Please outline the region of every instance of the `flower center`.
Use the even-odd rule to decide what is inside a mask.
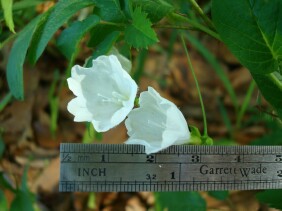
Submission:
[[[128,101],[128,97],[125,96],[117,92],[113,91],[112,94],[113,95],[109,97],[99,93],[98,92],[97,96],[100,97],[102,102],[105,103],[112,103],[120,105],[125,101]]]
[[[148,120],[148,124],[152,126],[164,129],[166,129],[166,124],[164,122],[160,121],[161,122],[157,122],[150,120]]]

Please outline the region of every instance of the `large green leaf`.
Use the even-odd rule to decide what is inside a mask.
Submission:
[[[29,23],[20,33],[14,43],[9,56],[7,67],[7,79],[10,90],[14,97],[18,99],[23,100],[24,96],[23,79],[23,66],[28,48],[33,34],[36,28],[37,24],[41,17],[42,16],[38,16],[38,17]]]
[[[278,0],[264,1],[266,0],[238,0],[234,1],[226,0],[212,0],[212,13],[213,21],[220,36],[224,42],[241,63],[248,68],[262,93],[266,99],[277,111],[281,119],[282,117],[282,77],[281,73],[282,45],[282,12],[282,1]]]
[[[281,201],[282,190],[267,190],[262,192],[261,192],[256,195],[257,199],[262,203],[266,204],[271,207],[274,208],[281,210],[282,208],[282,199]]]
[[[70,60],[72,56],[76,51],[78,49],[78,45],[82,37],[92,28],[100,22],[100,18],[99,17],[95,15],[91,15],[84,20],[75,22],[68,28],[63,31],[60,36],[57,42],[57,44],[61,52]]]
[[[213,197],[219,200],[224,200],[228,198],[229,192],[227,191],[209,191],[208,194]]]
[[[30,57],[32,62],[35,63],[39,57],[40,57],[44,50],[47,44],[53,35],[58,29],[61,26],[73,15],[79,10],[83,8],[94,4],[94,0],[60,0],[57,4],[48,11],[47,12],[48,15],[44,16],[41,20],[39,26],[38,26],[35,34],[34,34],[30,49]]]
[[[132,24],[128,25],[125,30],[125,40],[129,45],[134,47],[137,48],[145,48],[157,42],[159,40],[158,39],[155,32],[151,27],[152,23],[150,21],[147,17],[147,14],[142,11],[141,12],[141,8],[136,8],[132,16]]]
[[[251,73],[265,99],[276,109],[278,115],[282,120],[282,74],[277,71],[274,72],[269,74],[264,75]]]
[[[3,8],[4,14],[4,18],[7,25],[10,30],[11,31],[15,33],[14,28],[13,16],[12,11],[13,0],[1,0],[2,10]]]
[[[194,211],[205,211],[206,209],[206,202],[201,196],[198,192],[161,192],[159,193],[155,193],[156,203],[156,210],[159,211],[167,210],[168,211],[181,211],[185,210]]]

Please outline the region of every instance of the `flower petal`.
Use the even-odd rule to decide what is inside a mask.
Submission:
[[[115,55],[121,64],[121,65],[126,72],[130,73],[131,69],[132,69],[132,65],[131,61],[121,54],[119,52],[117,49],[117,48],[114,47],[110,50],[109,55]]]
[[[69,102],[67,108],[69,112],[75,116],[74,121],[78,122],[85,121],[90,121],[92,117],[92,113],[90,112],[89,111],[86,106],[85,102],[86,101],[82,98],[77,97],[75,98]]]
[[[149,87],[147,91],[141,93],[139,101],[140,103],[140,107],[132,110],[129,114],[127,120],[126,118],[125,124],[128,130],[129,139],[124,143],[129,144],[141,144],[145,146],[146,152],[147,154],[156,152],[166,148],[174,144],[181,144],[188,143],[190,138],[190,133],[185,119],[180,110],[176,106],[176,105],[166,99],[161,97],[153,88]]]

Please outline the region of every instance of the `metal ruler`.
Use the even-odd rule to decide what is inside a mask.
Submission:
[[[120,192],[155,191],[191,191],[224,190],[242,190],[265,189],[278,189],[282,188],[282,146],[192,146],[186,145],[172,146],[167,149],[155,154],[146,155],[144,151],[144,147],[139,145],[113,144],[61,144],[60,149],[60,177],[59,190],[62,192],[71,192],[75,191],[90,192]]]

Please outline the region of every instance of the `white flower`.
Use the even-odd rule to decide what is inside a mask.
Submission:
[[[166,99],[161,97],[158,92],[153,89],[152,87],[148,87],[148,91],[142,92],[139,99],[140,107],[132,110],[129,114],[125,122],[128,131],[129,139],[124,143],[129,144],[140,144],[145,146],[145,150],[147,154],[154,153],[166,148],[172,145],[178,145],[188,143],[190,138],[190,134],[187,123],[183,115],[176,105]]]
[[[118,49],[114,47],[113,46],[109,53],[109,55],[115,55],[117,57],[123,68],[125,70],[126,70],[129,74],[132,68],[132,64],[131,61],[126,58],[126,57],[119,53]]]
[[[101,132],[107,131],[122,122],[134,106],[134,102],[137,91],[137,85],[127,72],[123,69],[119,61],[116,56],[111,55],[109,56],[101,56],[94,60],[92,68],[85,68],[77,65],[72,68],[71,73],[71,77],[67,79],[68,85],[70,89],[77,97],[70,101],[68,105],[68,111],[75,116],[74,121],[79,122],[85,121],[92,122],[96,131]]]

